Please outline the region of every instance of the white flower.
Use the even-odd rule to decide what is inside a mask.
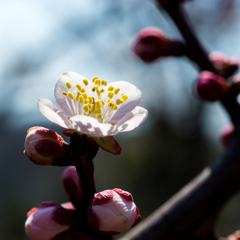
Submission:
[[[142,103],[142,92],[132,84],[124,81],[120,81],[109,84],[105,80],[101,80],[97,77],[94,77],[92,81],[89,81],[83,76],[73,72],[66,72],[61,75],[55,86],[55,98],[60,110],[48,99],[38,99],[38,108],[43,115],[51,121],[60,126],[67,129],[74,129],[82,133],[98,138],[116,135],[117,133],[122,132],[131,131],[140,125],[146,118],[148,113],[146,109],[140,107]]]

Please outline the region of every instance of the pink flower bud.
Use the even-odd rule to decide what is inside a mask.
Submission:
[[[217,70],[222,71],[223,68],[226,60],[227,58],[227,57],[224,53],[216,51],[211,53],[210,52],[209,57],[210,61],[212,62],[217,69]]]
[[[236,75],[234,75],[231,79],[230,83],[230,87],[231,95],[235,95],[236,97],[240,92],[240,75],[238,74]]]
[[[180,42],[174,41],[168,38],[168,37],[162,30],[155,27],[150,27],[142,29],[137,35],[136,35],[134,43],[132,45],[132,49],[135,54],[141,59],[145,62],[152,62],[163,56],[180,56],[184,55],[184,51],[183,46]]]
[[[231,124],[229,124],[223,128],[220,133],[220,140],[222,144],[225,148],[228,148],[230,144],[234,131],[234,126]]]
[[[24,149],[24,154],[33,162],[38,165],[50,165],[52,164],[54,159],[58,159],[64,152],[63,146],[64,142],[63,138],[59,135],[51,130],[41,127],[32,127],[34,128],[30,128],[27,132],[28,133],[25,139]]]
[[[78,201],[79,203],[83,196],[83,192],[81,183],[77,172],[75,166],[68,166],[64,171],[62,175],[62,181],[66,192],[70,198]]]
[[[239,66],[239,61],[237,57],[228,57],[224,54],[221,52],[213,52],[209,54],[209,58],[219,72],[219,73],[225,77],[229,77],[231,76],[238,70]]]
[[[197,80],[194,85],[194,89],[193,89],[199,98],[205,101],[213,102],[221,99],[225,96],[226,96],[228,92],[228,88],[226,83],[224,79],[217,75],[211,72],[207,71],[204,71],[199,74],[199,78]]]
[[[232,57],[228,58],[228,59],[226,63],[225,69],[225,73],[227,77],[231,76],[238,70],[239,66],[239,59],[236,57]]]
[[[94,230],[100,230],[103,234],[110,235],[114,235],[119,233],[130,228],[138,223],[141,219],[138,208],[136,206],[133,201],[133,198],[131,194],[127,192],[116,188],[112,190],[106,190],[97,194],[96,194],[88,211],[88,219],[91,226]]]
[[[74,226],[74,222],[70,211],[64,208],[60,205],[55,203],[49,202],[44,202],[40,208],[35,208],[30,211],[27,215],[27,219],[25,223],[25,229],[27,236],[33,240],[50,240],[57,236],[62,236],[57,239],[65,239],[66,237]]]
[[[235,232],[227,237],[226,240],[239,240],[240,238],[240,231],[239,230]]]

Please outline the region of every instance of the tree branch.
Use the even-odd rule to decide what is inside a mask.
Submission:
[[[238,192],[240,188],[240,127],[235,130],[232,142],[230,147],[223,157],[221,158],[211,166],[203,170],[203,172],[181,190],[167,202],[146,219],[146,220],[139,224],[131,231],[119,240],[141,240],[149,239],[153,240],[157,239],[172,240],[182,239],[187,240],[216,240],[217,238],[214,233],[215,223],[219,213],[230,198]]]

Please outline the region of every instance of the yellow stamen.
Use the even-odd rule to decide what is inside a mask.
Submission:
[[[95,92],[96,88],[95,90],[95,87],[92,87],[91,91]]]
[[[85,84],[86,87],[89,83],[89,81],[87,79],[83,79],[83,83]]]
[[[108,91],[113,91],[114,89],[114,87],[113,86],[109,86]]]
[[[101,114],[101,110],[98,106],[96,109],[95,107],[94,114]]]
[[[109,98],[112,99],[114,95],[114,93],[113,92],[109,92],[108,95]]]
[[[85,102],[84,101],[84,98],[81,94],[79,97],[80,104],[81,103]]]
[[[71,89],[72,88],[72,84],[70,82],[66,82],[66,85],[68,89]]]
[[[79,100],[79,96],[78,94],[75,98],[76,102],[80,101]]]
[[[68,91],[67,96],[70,97],[72,99],[74,99],[74,97],[73,93],[69,92]]]
[[[103,101],[99,100],[97,102],[97,107],[101,107],[102,106],[102,102]]]
[[[114,104],[110,101],[109,103],[108,101],[107,107],[110,107],[110,109],[113,105]]]
[[[88,99],[86,99],[84,103],[87,104],[89,103]]]
[[[121,99],[117,99],[116,102],[117,105],[119,105],[123,103],[124,101]]]
[[[88,95],[88,100],[91,105],[93,102],[93,98],[89,96]]]
[[[100,79],[96,79],[98,80],[95,80],[94,84],[95,82],[95,86],[100,87],[101,86],[101,82]]]
[[[88,104],[84,104],[83,108],[85,112],[88,112],[89,111],[89,107]]]
[[[63,95],[67,96],[67,92],[63,91],[63,93],[62,91]]]
[[[118,107],[114,104],[113,103],[112,109],[114,110],[118,110]]]
[[[80,85],[81,84],[76,84],[76,88],[77,87],[80,92],[82,88]]]
[[[115,94],[116,96],[120,90],[120,88],[115,88],[114,92]]]
[[[86,99],[88,98],[88,97],[86,92],[85,92],[81,95]]]
[[[101,88],[100,93],[104,93],[105,91],[106,90],[102,89]]]
[[[92,80],[92,82],[95,82],[96,79],[99,79],[99,77],[95,76]]]
[[[122,95],[122,99],[125,103],[128,99],[128,96],[125,94]]]
[[[103,121],[103,117],[102,114],[98,114],[96,117],[96,119],[101,120],[99,121]]]
[[[82,87],[80,91],[83,93],[85,93],[85,89]]]

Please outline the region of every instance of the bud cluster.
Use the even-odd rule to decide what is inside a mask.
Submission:
[[[62,183],[67,194],[72,202],[65,203],[60,205],[52,202],[43,202],[40,207],[34,208],[28,212],[25,227],[26,234],[33,240],[56,240],[54,239],[62,240],[69,239],[91,239],[88,232],[83,230],[78,224],[84,216],[82,210],[78,208],[84,200],[84,195],[80,179],[74,166],[69,166],[64,171],[62,175]],[[133,198],[131,194],[118,188],[111,190],[106,190],[95,195],[90,206],[89,207],[86,220],[93,230],[99,231],[103,234],[108,235],[112,235],[117,234],[132,227],[140,221],[141,217],[138,209],[133,201]]]

